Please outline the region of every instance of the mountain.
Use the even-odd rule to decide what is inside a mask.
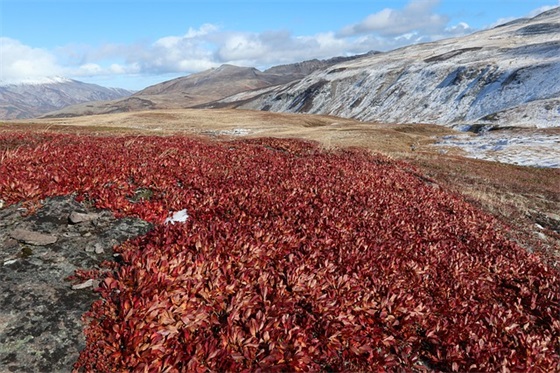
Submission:
[[[560,122],[560,8],[556,8],[530,19],[520,19],[501,26],[462,37],[411,46],[342,63],[312,72],[305,78],[280,86],[237,94],[213,105],[282,112],[294,112],[332,115],[363,120],[402,123],[433,123],[451,126],[469,124],[484,124],[498,126],[522,126],[541,127],[558,126]]]
[[[249,67],[242,67],[226,64],[220,67],[157,84],[149,87],[135,94],[135,97],[151,98],[158,101],[158,98],[153,96],[165,96],[166,102],[175,101],[183,107],[187,107],[219,99],[239,92],[286,83],[295,79],[291,74],[281,74],[262,72],[255,68]]]
[[[133,93],[124,89],[112,88],[108,88],[97,85],[59,77],[45,78],[34,81],[27,81],[17,84],[0,84],[0,119],[19,119],[32,118],[76,103],[93,101],[110,100],[131,95]]]
[[[242,67],[226,64],[222,66],[157,84],[146,88],[125,99],[94,103],[80,104],[47,114],[48,117],[58,117],[97,114],[124,112],[151,109],[189,108],[198,106],[224,98],[237,93],[279,85],[301,79],[314,71],[326,68],[342,61],[349,61],[366,55],[347,56],[323,60],[313,60],[272,67],[264,71],[251,67]],[[370,52],[369,55],[376,52]]]

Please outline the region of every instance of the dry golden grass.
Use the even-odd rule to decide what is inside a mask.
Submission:
[[[329,116],[321,116],[297,114],[284,114],[256,111],[224,109],[205,110],[201,109],[175,109],[75,117],[71,118],[41,119],[5,122],[0,128],[44,130],[74,132],[78,131],[95,132],[162,134],[178,133],[216,137],[225,136],[235,130],[243,130],[248,132],[247,137],[261,137],[265,136],[282,137],[295,137],[318,141],[329,147],[360,146],[387,153],[409,152],[413,144],[417,146],[433,142],[431,136],[453,133],[453,131],[442,127],[431,125],[393,125],[369,123]]]
[[[560,169],[541,169],[468,159],[456,154],[439,154],[437,149],[430,146],[436,137],[455,133],[450,129],[433,125],[415,124],[403,125],[367,123],[337,117],[224,109],[203,110],[197,109],[162,110],[27,121],[13,121],[0,124],[0,130],[58,131],[80,133],[118,134],[131,133],[161,135],[178,133],[215,139],[231,138],[235,131],[241,131],[245,137],[280,137],[299,138],[318,141],[327,148],[340,147],[362,147],[410,162],[444,187],[461,194],[468,200],[490,213],[512,228],[514,238],[532,247],[542,246],[553,265],[560,267],[560,220],[556,220],[560,212]]]

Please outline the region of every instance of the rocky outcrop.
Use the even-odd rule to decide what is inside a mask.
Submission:
[[[35,213],[30,214],[20,205],[14,205],[0,210],[0,372],[70,372],[85,342],[81,317],[97,298],[94,288],[98,286],[98,280],[92,277],[76,283],[66,280],[78,269],[100,269],[102,261],[119,259],[113,255],[112,248],[130,238],[144,234],[150,229],[150,225],[142,220],[130,218],[117,219],[108,211],[98,211],[75,201],[72,196],[47,199]]]

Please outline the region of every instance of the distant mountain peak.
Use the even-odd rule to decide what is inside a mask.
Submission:
[[[153,85],[135,93],[130,98],[106,102],[80,104],[50,113],[49,116],[74,116],[164,108],[186,108],[199,107],[241,92],[257,90],[280,85],[300,80],[312,72],[344,61],[348,61],[370,55],[376,52],[370,52],[362,55],[337,57],[326,60],[312,60],[278,66],[262,71],[254,67],[248,67],[226,64],[200,72],[177,78]]]
[[[51,76],[47,77],[34,77],[24,78],[16,80],[0,80],[0,86],[21,85],[37,85],[52,84],[69,83],[74,81],[74,80],[60,76]]]
[[[214,69],[215,71],[232,70],[238,70],[253,69],[253,67],[244,67],[231,64],[223,64],[218,67]]]
[[[1,82],[0,87],[0,119],[22,119],[36,117],[54,110],[58,110],[68,106],[84,102],[112,100],[129,96],[132,92],[122,89],[104,87],[58,76],[37,78],[21,79],[17,82]]]

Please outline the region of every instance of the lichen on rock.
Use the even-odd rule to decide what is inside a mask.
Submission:
[[[43,200],[41,208],[31,215],[20,205],[14,205],[0,209],[0,371],[25,372],[70,372],[85,342],[81,317],[98,297],[94,290],[97,284],[96,279],[88,279],[77,284],[65,280],[78,269],[100,269],[101,262],[113,259],[113,247],[131,238],[147,233],[151,227],[149,223],[139,219],[130,218],[116,219],[111,212],[95,210],[75,201],[73,196],[62,196]]]

